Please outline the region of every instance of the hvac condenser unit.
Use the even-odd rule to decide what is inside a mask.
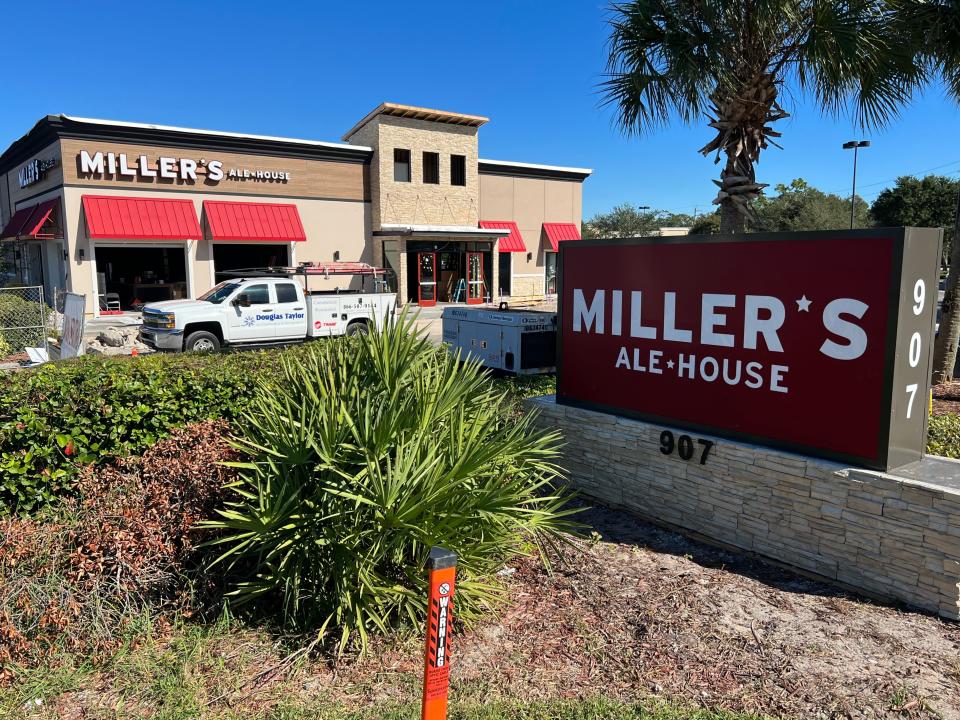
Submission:
[[[537,374],[555,372],[556,362],[557,319],[555,313],[529,310],[497,310],[477,308],[447,307],[442,314],[443,340],[452,354],[459,349],[462,357],[471,356],[478,359],[487,367],[517,374]]]

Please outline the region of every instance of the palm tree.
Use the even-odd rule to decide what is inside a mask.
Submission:
[[[952,97],[960,102],[960,0],[890,0],[894,10],[900,36],[913,38],[911,44],[919,54],[926,70],[941,79]]]
[[[942,80],[949,94],[960,103],[960,0],[896,0],[896,19],[899,24],[901,36],[909,39],[910,45],[916,48],[925,71]],[[934,345],[932,380],[935,385],[952,380],[960,337],[960,197],[958,197],[955,221],[956,226],[950,251],[950,263],[941,310],[940,329]]]
[[[873,0],[828,1],[820,0],[638,0],[612,6],[608,77],[602,85],[606,102],[616,107],[618,125],[628,134],[649,131],[676,118],[688,124],[703,121],[717,133],[699,152],[725,161],[715,202],[721,206],[721,233],[742,232],[752,215],[751,202],[760,196],[766,184],[756,182],[755,167],[762,151],[782,135],[770,126],[789,115],[780,102],[785,86],[812,96],[823,110],[832,114],[848,112],[864,127],[879,127],[894,117],[923,77],[923,68],[910,46],[897,33],[890,4]]]

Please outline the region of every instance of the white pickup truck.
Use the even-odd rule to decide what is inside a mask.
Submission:
[[[291,268],[265,268],[231,272],[236,278],[223,281],[195,300],[173,300],[147,304],[142,311],[143,322],[139,336],[143,343],[158,350],[212,352],[226,346],[289,344],[321,337],[367,333],[372,326],[382,325],[395,308],[396,294],[385,290],[385,270],[358,263],[333,263],[328,265]],[[313,291],[309,289],[310,276],[359,275],[374,278],[375,291],[355,290],[335,290]]]

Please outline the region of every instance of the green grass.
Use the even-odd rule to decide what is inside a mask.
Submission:
[[[556,393],[556,377],[552,375],[538,375],[522,376],[494,375],[493,381],[498,390],[506,394],[508,410],[512,417],[519,418],[523,413],[522,401],[527,398]]]
[[[311,661],[297,660],[285,667],[287,672],[279,679],[271,675],[262,685],[256,676],[277,666],[292,647],[276,647],[276,638],[237,625],[227,616],[212,624],[181,622],[161,641],[148,632],[134,643],[125,645],[106,666],[94,667],[77,656],[59,656],[54,665],[17,673],[14,685],[0,689],[0,718],[54,719],[64,714],[95,720],[114,720],[149,717],[153,720],[417,720],[419,716],[419,673],[383,671],[361,685],[349,685],[349,671],[335,681],[336,699],[303,692],[317,672],[329,679],[328,671]],[[654,698],[632,703],[599,696],[584,699],[532,701],[501,698],[495,683],[461,685],[452,683],[449,720],[751,720],[757,716],[697,709]],[[378,695],[403,699],[392,701],[360,700]]]
[[[626,703],[600,698],[593,699],[527,703],[515,701],[493,702],[482,706],[452,704],[448,716],[449,720],[746,720],[755,716],[691,709],[661,702]],[[419,705],[405,704],[403,705],[380,706],[358,711],[345,711],[333,708],[279,708],[264,716],[264,720],[409,720],[420,717]]]

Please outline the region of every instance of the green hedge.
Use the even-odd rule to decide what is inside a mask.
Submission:
[[[68,490],[81,463],[100,463],[117,456],[139,453],[178,426],[212,417],[233,420],[252,398],[257,378],[271,373],[278,350],[220,355],[158,355],[112,358],[88,357],[45,365],[37,369],[0,375],[0,513],[27,512],[50,503]],[[305,351],[299,347],[285,352]]]
[[[222,418],[230,422],[239,416],[253,396],[257,381],[275,376],[279,356],[319,352],[327,342],[349,342],[343,339],[276,350],[212,355],[184,354],[157,354],[135,358],[89,356],[11,373],[0,373],[0,514],[32,512],[68,492],[81,464],[102,463],[114,457],[139,453],[175,428],[198,420]],[[553,391],[552,379],[532,378],[512,380],[504,378],[496,381],[507,394],[511,414],[519,415],[520,400],[527,395]]]
[[[960,459],[960,415],[949,413],[929,417],[927,452],[933,454],[951,458]]]

